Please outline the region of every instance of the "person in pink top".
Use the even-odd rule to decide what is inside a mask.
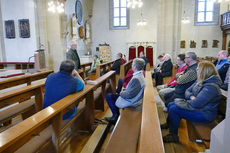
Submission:
[[[168,84],[157,86],[157,88],[159,91],[159,95],[161,98],[164,103],[164,99],[165,95],[168,95],[174,92],[175,89],[173,88],[177,85],[176,76],[176,75],[171,79],[172,80],[168,82]],[[177,74],[183,72],[187,67],[187,66],[184,60],[185,60],[185,54],[179,54],[177,57],[176,63],[178,67],[177,72]]]

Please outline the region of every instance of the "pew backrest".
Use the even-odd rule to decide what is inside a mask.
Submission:
[[[138,152],[141,153],[165,153],[164,148],[160,126],[157,108],[155,100],[153,85],[152,80],[151,73],[152,72],[148,71],[146,73],[145,79],[146,77],[146,86],[144,92],[143,104],[142,109],[142,116],[141,127],[139,143],[139,147]]]
[[[53,73],[53,70],[47,70],[49,71],[45,71],[32,74],[22,76],[18,77],[11,78],[4,80],[0,81],[0,90],[12,87],[23,84],[31,85],[32,82],[38,80],[46,78],[49,74]]]
[[[127,62],[126,63],[121,65],[120,68],[120,78],[122,78],[123,79],[126,75],[129,70],[132,66],[132,64],[133,60],[131,60]]]

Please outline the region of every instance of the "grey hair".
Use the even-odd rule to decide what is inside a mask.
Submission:
[[[196,60],[197,58],[197,56],[195,52],[187,51],[185,54],[189,56],[192,60]]]
[[[171,59],[171,55],[169,54],[165,54],[163,58],[165,58],[165,57],[169,59]]]
[[[133,63],[138,71],[142,70],[144,68],[145,62],[142,58],[135,58],[133,61]]]

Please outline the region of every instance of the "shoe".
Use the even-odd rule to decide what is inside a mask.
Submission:
[[[118,118],[118,115],[114,115],[111,117],[105,117],[105,120],[110,123],[113,124],[115,124]]]
[[[168,129],[169,128],[167,123],[162,124],[160,125],[161,129]]]
[[[163,142],[168,143],[178,143],[179,141],[179,137],[177,135],[169,134],[163,137]]]

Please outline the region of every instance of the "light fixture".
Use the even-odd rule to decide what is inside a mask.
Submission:
[[[57,1],[52,1],[48,2],[48,11],[53,13],[57,13],[56,12],[60,14],[64,12],[64,3]]]
[[[147,23],[146,19],[143,18],[143,15],[141,11],[141,17],[139,21],[138,19],[137,26],[143,26],[147,25]]]
[[[127,7],[130,8],[130,7],[134,9],[137,7],[141,8],[143,5],[143,4],[142,0],[127,0]]]
[[[181,21],[183,24],[187,24],[190,23],[189,17],[185,17],[185,11],[184,11]]]

